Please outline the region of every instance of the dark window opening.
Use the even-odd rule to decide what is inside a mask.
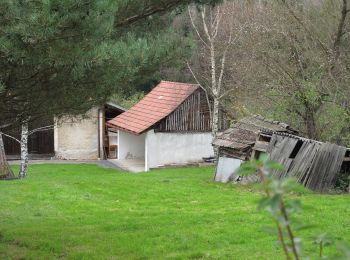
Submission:
[[[260,151],[255,151],[254,159],[259,160],[262,155],[266,155],[268,153]]]
[[[350,161],[346,161],[348,160],[344,161],[343,161],[340,172],[336,175],[335,180],[335,188],[348,193],[350,192],[350,184],[349,180],[350,176]]]
[[[345,156],[346,157],[350,158],[350,150],[347,150]]]
[[[124,112],[117,109],[115,109],[105,106],[105,117],[106,121],[110,120],[114,118]]]
[[[298,140],[291,154],[290,154],[289,158],[294,159],[300,150],[302,146],[303,142],[300,140]]]
[[[271,136],[260,134],[259,139],[259,141],[270,142],[271,138]]]

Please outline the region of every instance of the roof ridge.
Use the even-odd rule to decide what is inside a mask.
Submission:
[[[256,114],[252,116],[252,118],[256,118],[265,122],[270,123],[281,126],[282,127],[288,129],[286,128],[290,128],[292,127],[288,124],[287,123],[276,120],[271,119],[263,116],[259,114]]]
[[[186,85],[199,86],[199,85],[197,82],[196,84],[192,83],[178,82],[173,81],[161,80],[160,84],[161,83],[163,82],[170,83],[180,85]]]

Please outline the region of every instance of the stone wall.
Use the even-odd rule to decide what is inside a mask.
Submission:
[[[89,111],[84,117],[68,118],[64,118],[56,122],[56,126],[54,131],[55,149],[55,156],[60,159],[75,160],[91,160],[98,159],[98,109],[94,108]]]

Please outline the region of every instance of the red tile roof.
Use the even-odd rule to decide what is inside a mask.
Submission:
[[[138,135],[144,132],[150,128],[155,124],[167,116],[186,100],[193,92],[199,88],[199,85],[165,81],[161,81],[155,88],[140,101],[127,111],[107,122],[107,126],[116,128],[133,133]]]

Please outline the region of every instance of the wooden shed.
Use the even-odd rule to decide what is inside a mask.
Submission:
[[[289,126],[288,124],[277,121],[267,119],[259,115],[254,115],[254,116],[243,118],[221,134],[219,134],[212,144],[218,149],[219,157],[216,170],[215,179],[216,181],[227,182],[236,178],[237,177],[234,173],[243,161],[249,160],[252,158],[258,158],[261,153],[265,153],[273,132],[280,133],[298,134],[298,131]]]
[[[318,192],[327,192],[334,187],[338,179],[350,173],[350,149],[334,144],[322,142],[305,138],[287,124],[266,119],[261,116],[255,116],[243,119],[219,136],[213,141],[213,145],[219,148],[219,160],[216,171],[215,181],[227,182],[233,180],[242,180],[242,176],[238,176],[235,172],[243,161],[254,159],[258,159],[261,153],[267,153],[270,160],[276,161],[283,165],[285,169],[284,171],[275,171],[271,173],[277,177],[282,178],[287,176],[296,178],[298,182],[308,188]],[[244,178],[245,181],[257,180],[254,176],[250,178]]]
[[[124,166],[135,164],[141,166],[133,171],[147,171],[151,168],[155,168],[167,165],[186,164],[201,161],[203,157],[209,157],[213,155],[210,114],[210,106],[204,91],[196,84],[183,83],[177,82],[162,81],[139,102],[134,106],[124,113],[107,122],[107,126],[114,131],[118,131],[118,152],[116,164]],[[227,128],[227,123],[222,111],[220,111],[220,130]]]
[[[72,117],[65,117],[58,120],[53,118],[50,120],[39,120],[29,126],[30,130],[46,126],[52,126],[48,130],[35,132],[29,136],[28,141],[29,159],[49,159],[54,158],[68,160],[89,160],[106,159],[110,157],[115,157],[115,149],[113,150],[117,141],[117,135],[109,131],[106,127],[105,122],[117,116],[127,110],[112,102],[107,102],[103,105],[90,109],[86,114]],[[4,146],[7,159],[12,160],[16,160],[20,158],[20,147],[19,143],[11,138],[4,136]],[[19,139],[20,137],[20,129],[14,129],[7,133]]]

